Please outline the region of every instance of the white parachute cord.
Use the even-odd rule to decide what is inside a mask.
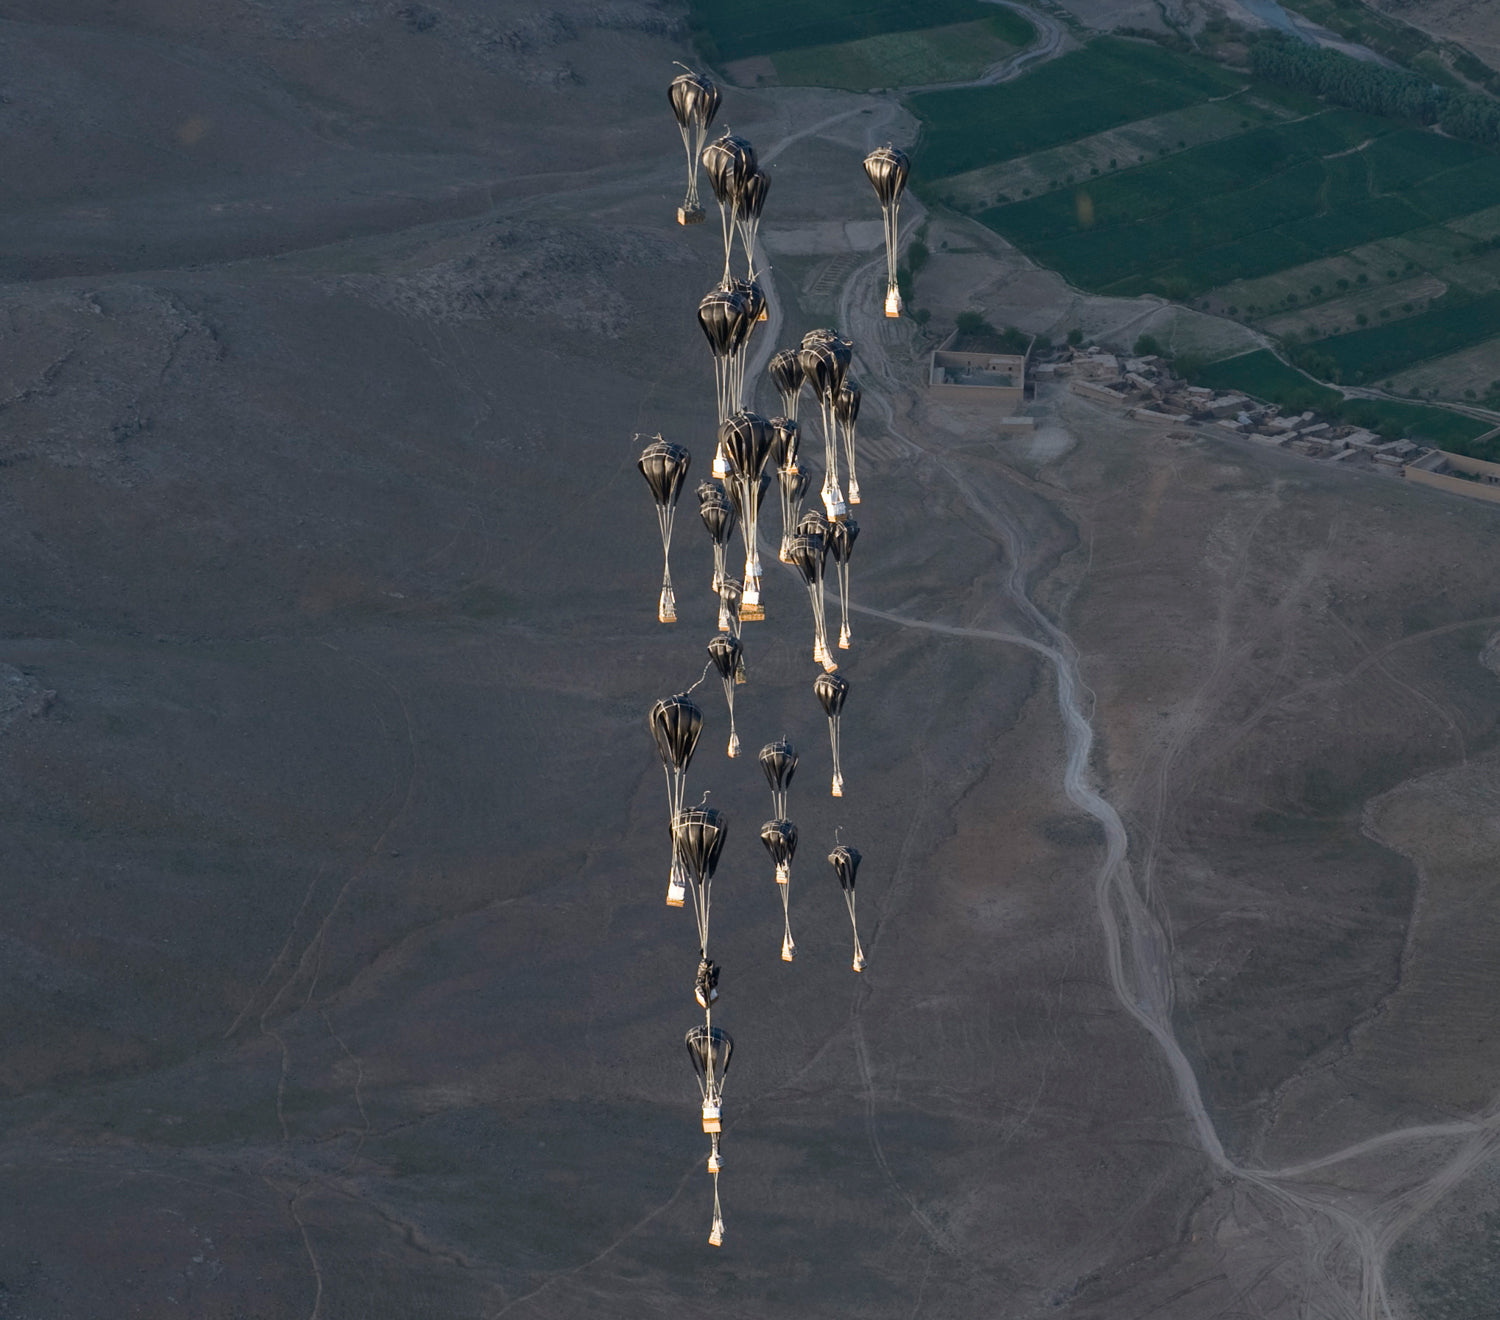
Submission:
[[[717,1246],[722,1245],[724,1230],[718,1186],[720,1175],[716,1172],[713,1176],[714,1182],[713,1209],[713,1217],[709,1240],[711,1245]]]
[[[837,512],[844,504],[844,498],[839,484],[838,461],[838,444],[832,405],[830,401],[821,405],[825,451],[825,479],[823,489],[823,498],[829,520],[835,520],[843,516]]]
[[[732,248],[732,235],[734,228],[734,208],[732,204],[727,210],[723,201],[719,201],[724,251],[724,269],[721,283],[725,288],[730,285],[732,278],[730,264]]]
[[[845,893],[846,903],[851,919],[851,925],[853,936],[854,971],[862,970],[865,964],[865,960],[857,929],[857,922],[855,908],[855,893],[850,890]]]
[[[789,563],[788,552],[790,538],[794,531],[795,525],[792,515],[792,499],[790,489],[781,482],[778,475],[778,485],[782,519],[782,533],[778,558],[783,563]]]
[[[683,695],[689,695],[706,680],[709,671],[713,664],[712,660],[705,663],[703,671],[698,679],[686,691]]]
[[[901,241],[901,203],[896,201],[885,207],[885,276],[889,294],[898,290],[897,279],[895,279],[895,253]]]
[[[687,185],[683,205],[684,212],[696,209],[696,171],[697,160],[694,151],[695,126],[687,126],[679,125],[687,160]]]
[[[721,609],[719,631],[729,631],[727,619],[727,605],[722,596],[722,584],[726,575],[726,547],[716,541],[713,548],[714,552],[713,593],[721,597]]]
[[[823,654],[822,662],[826,671],[831,672],[838,667],[833,659],[828,643],[826,616],[825,577],[820,571],[817,579],[815,608],[817,620],[817,630]]]
[[[675,509],[670,506],[658,506],[658,511],[664,554],[664,574],[659,605],[659,620],[663,622],[675,622],[675,598],[670,573],[670,549]]]
[[[855,422],[841,425],[848,470],[848,499],[851,504],[860,503],[860,499],[855,466],[856,447]]]
[[[778,884],[778,888],[781,892],[784,914],[784,937],[782,955],[783,961],[792,961],[795,950],[795,946],[790,928],[789,911],[789,865],[787,882]]]
[[[688,882],[692,890],[695,919],[699,935],[701,956],[707,958],[708,931],[707,927],[706,882],[702,884],[689,875]]]
[[[849,649],[851,637],[849,623],[849,564],[847,558],[843,561],[835,564],[839,583],[841,610],[841,626],[838,644],[840,649]]]
[[[738,757],[740,750],[740,745],[735,726],[734,695],[735,678],[732,674],[722,680],[728,708],[730,728],[730,734],[728,746],[728,756],[732,758]]]
[[[830,737],[833,766],[833,774],[831,795],[837,797],[843,797],[843,781],[840,763],[839,730],[840,716],[834,715],[829,718]]]
[[[816,585],[808,582],[807,587],[813,618],[814,646],[814,659],[817,664],[822,664],[826,654],[823,635],[818,612],[817,589]]]

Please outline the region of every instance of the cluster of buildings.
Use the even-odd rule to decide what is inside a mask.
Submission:
[[[1500,465],[1428,447],[1405,439],[1385,439],[1375,432],[1307,411],[1293,414],[1244,396],[1191,385],[1173,374],[1164,359],[1154,355],[1124,357],[1095,346],[1062,348],[1038,355],[954,351],[952,334],[930,357],[928,387],[945,401],[978,403],[994,415],[1002,428],[1030,427],[1032,418],[1020,414],[1038,382],[1064,379],[1076,395],[1115,406],[1133,420],[1171,427],[1211,424],[1259,444],[1280,448],[1316,460],[1379,471],[1458,494],[1500,502]]]
[[[1153,355],[1125,358],[1096,347],[1066,349],[1052,361],[1032,364],[1035,378],[1067,378],[1070,389],[1081,396],[1115,405],[1134,420],[1171,426],[1195,423],[1216,425],[1256,443],[1281,448],[1313,459],[1377,470],[1469,496],[1500,501],[1500,466],[1399,439],[1389,440],[1370,430],[1319,417],[1315,412],[1287,413],[1275,404],[1262,404],[1243,395],[1190,385],[1173,374],[1162,359]]]

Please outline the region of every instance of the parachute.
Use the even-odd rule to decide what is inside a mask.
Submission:
[[[763,823],[759,835],[775,866],[775,880],[781,895],[784,913],[784,935],[781,955],[782,961],[791,962],[795,955],[795,947],[790,929],[789,906],[790,867],[796,851],[798,833],[795,824],[785,819],[774,819]]]
[[[744,620],[755,621],[764,619],[760,593],[761,569],[758,553],[758,519],[761,496],[768,482],[764,469],[771,450],[772,431],[769,423],[758,414],[740,410],[720,424],[718,435],[720,451],[725,454],[737,492],[742,536],[746,552],[742,616]]]
[[[712,1245],[722,1245],[724,1228],[718,1190],[718,1179],[722,1164],[719,1147],[721,1120],[722,1090],[733,1049],[733,1039],[721,1029],[704,1025],[691,1028],[686,1034],[685,1043],[690,1055],[702,1098],[702,1114],[703,1130],[711,1135],[711,1149],[707,1170],[714,1176],[714,1195],[713,1216],[709,1240]]]
[[[769,463],[776,476],[779,490],[782,519],[782,526],[779,555],[782,562],[786,562],[786,544],[795,524],[796,518],[791,498],[793,481],[788,479],[798,470],[798,459],[800,451],[800,429],[797,422],[784,415],[771,418],[768,424],[771,429],[772,442]]]
[[[840,763],[839,732],[841,712],[850,687],[846,679],[835,673],[827,672],[818,675],[814,682],[814,692],[828,717],[833,764],[832,796],[840,798],[843,794],[843,782]]]
[[[843,522],[829,524],[827,538],[829,552],[834,560],[839,584],[841,611],[841,627],[838,645],[840,649],[849,649],[850,643],[849,612],[849,563],[853,546],[859,534],[859,525],[855,520],[846,518]]]
[[[707,131],[717,113],[720,103],[720,91],[709,78],[679,65],[686,71],[673,79],[668,89],[668,99],[680,130],[687,158],[687,189],[684,200],[677,213],[678,222],[683,225],[701,224],[705,217],[698,198],[697,180],[699,161]]]
[[[656,503],[664,555],[664,576],[659,602],[659,622],[676,622],[675,601],[670,575],[670,546],[676,505],[690,465],[690,453],[684,448],[666,441],[658,434],[642,453],[638,461],[638,466],[650,487]]]
[[[805,377],[798,351],[793,349],[782,349],[772,356],[767,369],[782,401],[785,415],[794,421],[798,418],[798,400]]]
[[[669,794],[669,821],[674,822],[682,810],[686,771],[691,762],[702,728],[702,712],[686,693],[657,700],[649,712],[648,723],[664,766]],[[669,906],[682,906],[685,895],[684,877],[678,862],[675,835],[667,901]]]
[[[754,147],[745,139],[734,135],[726,128],[724,134],[707,145],[702,152],[702,162],[720,209],[724,251],[723,282],[727,285],[731,279],[731,260],[733,236],[742,212],[744,191],[749,181],[759,170]]]
[[[711,538],[714,548],[713,591],[718,594],[727,571],[727,547],[737,521],[737,513],[723,486],[718,481],[705,481],[700,483],[697,491],[700,503],[700,517]],[[721,617],[720,631],[728,631]]]
[[[862,392],[857,381],[847,375],[834,401],[834,414],[841,436],[848,468],[848,503],[853,505],[861,502],[855,467],[855,430],[862,397]]]
[[[718,634],[709,641],[706,648],[713,664],[721,677],[728,707],[730,723],[730,735],[727,755],[731,758],[739,757],[740,745],[734,723],[734,690],[742,654],[742,646],[737,637],[725,634]]]
[[[898,317],[903,309],[897,278],[897,254],[899,243],[899,206],[909,172],[909,161],[904,153],[888,144],[867,155],[863,163],[866,174],[877,196],[883,212],[887,261],[887,288],[884,310],[888,318]]]
[[[711,904],[712,881],[727,837],[727,819],[715,808],[700,805],[680,811],[674,817],[672,825],[674,852],[679,865],[692,887],[695,913],[700,939],[700,956],[707,957]]]
[[[865,967],[865,959],[858,935],[855,908],[855,881],[861,858],[859,851],[852,847],[840,844],[833,849],[828,859],[833,866],[841,888],[844,894],[851,921],[854,943],[853,970],[860,973]]]
[[[800,759],[790,739],[783,737],[762,747],[758,758],[771,790],[773,801],[773,810],[777,818],[784,818],[787,813],[787,792]]]
[[[753,279],[734,279],[725,285],[744,299],[745,311],[743,318],[736,324],[735,337],[731,355],[730,372],[732,396],[731,411],[741,408],[744,396],[744,375],[749,343],[757,322],[766,319],[766,299],[760,285]]]
[[[709,292],[700,302],[698,312],[699,324],[708,342],[714,363],[718,422],[722,423],[739,405],[739,394],[735,377],[737,354],[749,332],[741,327],[748,322],[749,307],[744,297],[732,289],[719,287]],[[721,448],[715,455],[712,466],[712,475],[721,481],[728,476],[728,465]]]
[[[845,516],[847,509],[839,482],[838,443],[834,407],[852,359],[852,344],[830,330],[815,330],[806,335],[798,355],[805,377],[820,405],[825,452],[825,468],[822,498],[829,518],[835,520]]]
[[[738,200],[738,227],[746,255],[748,280],[756,280],[755,248],[759,225],[771,180],[765,172],[758,168],[744,182],[740,190]],[[764,306],[756,319],[761,320],[767,319]]]
[[[796,531],[798,521],[801,515],[802,503],[810,484],[810,474],[806,468],[795,464],[777,471],[781,498],[784,530],[780,555],[782,562],[789,563],[789,541]]]
[[[827,547],[824,537],[816,532],[799,532],[787,542],[787,553],[789,561],[798,571],[806,585],[813,614],[814,634],[813,658],[829,672],[837,668],[827,645],[824,588],[824,569]]]

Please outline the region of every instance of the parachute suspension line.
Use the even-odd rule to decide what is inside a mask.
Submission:
[[[669,870],[669,883],[666,901],[668,906],[683,907],[686,890],[686,877],[674,841]],[[685,772],[678,771],[664,765],[669,799],[669,821],[675,821],[682,808],[685,791]]]
[[[752,614],[745,617],[764,617],[760,608],[760,591],[762,575],[758,544],[758,522],[760,499],[760,485],[758,477],[744,476],[741,481],[743,516],[741,520],[742,535],[745,547],[745,565],[743,583],[743,603],[752,607]]]
[[[699,210],[697,187],[697,163],[701,148],[700,143],[701,133],[695,124],[691,126],[681,125],[680,130],[687,159],[687,171],[688,181],[682,209],[686,213],[690,214]]]
[[[755,248],[758,234],[759,216],[742,216],[739,220],[739,231],[746,258],[748,280],[755,281],[757,276],[755,264]]]
[[[806,583],[813,615],[814,635],[814,660],[830,671],[837,668],[827,647],[825,615],[822,580],[820,576],[817,581]]]
[[[849,649],[850,643],[849,610],[849,566],[848,557],[836,563],[836,569],[839,585],[841,609],[841,627],[838,643],[839,649]]]
[[[839,483],[838,464],[838,447],[836,425],[833,410],[833,400],[820,400],[825,448],[825,474],[822,496],[829,521],[841,520],[847,510]]]
[[[783,904],[784,916],[784,935],[781,956],[783,961],[790,962],[794,960],[795,952],[795,946],[790,928],[789,911],[789,875],[787,880],[783,880],[778,886]]]
[[[848,470],[848,503],[857,504],[861,502],[855,467],[856,448],[855,443],[855,422],[851,421],[841,425],[844,448]]]
[[[724,1234],[724,1227],[718,1187],[719,1175],[716,1170],[713,1175],[714,1182],[713,1205],[713,1215],[709,1243],[717,1247],[722,1245]]]
[[[657,506],[664,554],[664,574],[659,606],[659,622],[676,622],[675,599],[670,574],[670,548],[675,510],[673,506]]]
[[[851,919],[851,926],[853,934],[853,970],[857,972],[863,970],[865,966],[865,957],[859,939],[855,907],[855,893],[851,890],[845,890],[846,903]]]
[[[832,714],[829,718],[830,737],[833,767],[833,773],[831,795],[835,797],[843,797],[843,779],[841,774],[839,732],[840,717]]]
[[[899,288],[897,274],[897,251],[899,239],[899,199],[884,208],[885,231],[888,271],[887,308],[894,301],[899,304]]]
[[[722,679],[728,708],[730,727],[730,734],[728,746],[728,756],[732,758],[738,757],[740,753],[740,744],[735,726],[734,691],[736,684],[736,677],[732,674]]]

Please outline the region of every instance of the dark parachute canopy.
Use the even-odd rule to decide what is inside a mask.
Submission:
[[[763,823],[760,830],[760,837],[776,868],[778,882],[785,883],[783,877],[789,869],[797,848],[798,834],[796,825],[792,821],[777,818]]]
[[[658,436],[643,450],[638,460],[638,466],[649,486],[657,505],[664,508],[675,507],[686,479],[691,460],[690,452],[684,447],[664,440]]]
[[[842,844],[835,847],[827,858],[833,867],[841,887],[846,892],[852,892],[855,888],[857,874],[862,857],[858,849]]]
[[[717,867],[727,835],[727,819],[715,807],[699,806],[686,809],[676,814],[672,829],[674,845],[678,856],[690,875],[702,886],[712,879]]]
[[[870,153],[863,162],[864,169],[882,207],[890,207],[898,204],[905,189],[909,173],[909,160],[905,153],[888,144]]]
[[[794,420],[797,415],[797,399],[805,379],[798,349],[782,349],[771,357],[767,370],[782,400],[787,415]]]
[[[717,430],[719,443],[729,462],[733,474],[744,479],[758,482],[772,448],[773,432],[770,423],[759,414],[741,409],[722,422]]]
[[[699,322],[715,358],[727,358],[732,352],[740,333],[740,327],[748,309],[743,296],[731,288],[715,287],[700,302],[698,314]]]
[[[656,701],[648,715],[648,723],[665,767],[669,773],[683,774],[691,762],[701,732],[703,719],[702,712],[686,693],[681,693]]]
[[[773,796],[773,803],[778,816],[785,816],[785,795],[794,777],[799,760],[799,756],[790,740],[784,736],[762,747],[759,756],[759,761]]]
[[[685,1043],[701,1088],[710,1096],[719,1096],[728,1069],[733,1050],[733,1041],[728,1033],[717,1027],[694,1026],[686,1033]]]
[[[673,79],[668,89],[668,99],[679,127],[683,129],[706,128],[716,116],[721,102],[721,95],[718,88],[708,77],[689,70]]]
[[[754,146],[746,139],[733,134],[727,128],[722,136],[708,143],[702,154],[702,162],[717,200],[726,208],[738,208],[741,191],[746,183],[759,169]]]
[[[796,463],[800,448],[800,427],[796,421],[786,416],[777,416],[768,420],[771,433],[770,458],[778,469],[784,469]]]
[[[850,688],[848,681],[838,674],[825,672],[818,675],[814,682],[814,691],[828,718],[835,719],[840,715]]]

